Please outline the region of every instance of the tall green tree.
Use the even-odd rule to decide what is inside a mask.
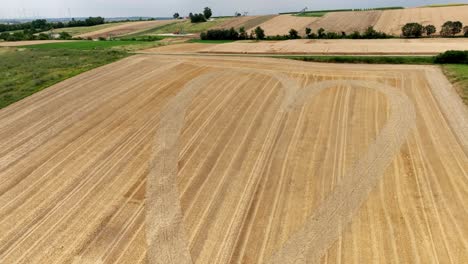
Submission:
[[[206,19],[210,19],[212,15],[212,11],[211,8],[207,7],[205,7],[203,13],[203,14]]]
[[[265,33],[263,29],[259,26],[257,28],[256,27],[254,31],[255,33],[255,37],[258,41],[259,40],[265,39]]]

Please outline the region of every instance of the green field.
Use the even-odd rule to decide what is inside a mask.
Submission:
[[[464,64],[446,64],[448,65],[443,65],[442,68],[444,72],[447,77],[454,85],[457,91],[460,95],[464,103],[468,106],[468,65]]]
[[[51,32],[55,33],[66,32],[72,35],[73,36],[75,36],[95,31],[100,30],[107,28],[124,24],[130,22],[120,22],[116,23],[108,23],[100,25],[93,26],[87,27],[73,27],[56,29],[44,33],[51,33]]]
[[[295,16],[304,17],[321,17],[330,12],[305,12],[307,13],[303,13],[295,14]]]
[[[135,45],[148,44],[148,42],[142,41],[132,41],[117,40],[113,41],[82,41],[66,42],[62,42],[42,44],[36,45],[24,46],[25,48],[38,49],[62,49],[85,50],[108,49],[110,48]]]
[[[44,89],[52,85],[81,73],[92,69],[118,60],[129,55],[125,51],[110,50],[52,49],[0,48],[0,108],[3,108],[26,97]]]
[[[423,6],[426,7],[442,7],[457,6],[463,6],[468,5],[468,4],[464,3],[449,3],[445,4],[434,4]]]

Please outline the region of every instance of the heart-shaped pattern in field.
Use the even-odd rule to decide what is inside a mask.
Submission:
[[[179,139],[184,123],[186,110],[193,99],[211,79],[236,71],[240,73],[258,73],[278,80],[281,84],[284,94],[279,111],[271,125],[271,131],[277,131],[281,122],[289,112],[304,105],[309,99],[317,95],[323,90],[341,85],[346,85],[356,88],[374,89],[387,97],[390,108],[390,116],[380,133],[365,153],[346,174],[341,181],[308,219],[303,227],[291,236],[283,246],[268,261],[275,264],[296,263],[311,263],[318,262],[324,253],[340,235],[342,230],[355,214],[382,177],[386,167],[390,164],[402,145],[415,122],[415,109],[408,97],[394,88],[378,82],[354,80],[339,80],[318,82],[300,89],[298,84],[286,75],[266,70],[242,69],[234,67],[201,75],[188,83],[168,104],[162,113],[153,153],[151,170],[148,176],[146,200],[147,213],[146,222],[149,263],[173,264],[193,263],[186,236],[176,180],[178,171]],[[224,244],[228,246],[234,246],[236,234],[227,234],[228,240]],[[238,208],[248,208],[248,199],[241,196]],[[248,183],[245,194],[254,191],[255,183]],[[233,223],[241,225],[243,219],[233,219]]]

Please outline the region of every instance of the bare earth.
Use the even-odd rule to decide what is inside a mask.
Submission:
[[[32,41],[24,41],[6,42],[0,42],[0,47],[14,47],[31,45],[35,45],[51,43],[69,42],[73,42],[75,40],[36,40]]]
[[[332,55],[435,55],[448,50],[465,50],[468,46],[468,39],[459,38],[453,39],[447,39],[435,38],[433,39],[395,39],[373,40],[351,40],[347,39],[337,40],[311,40],[303,39],[299,40],[277,41],[264,41],[260,42],[246,41],[241,41],[230,43],[214,45],[193,43],[167,46],[154,48],[140,52],[143,53],[149,53],[172,54],[182,53],[245,54],[277,54]]]
[[[79,35],[77,37],[87,38],[90,37],[95,39],[100,37],[119,36],[136,33],[149,29],[160,26],[175,22],[175,20],[157,20],[153,21],[143,21],[131,22],[115,26]]]
[[[275,59],[153,55],[133,56],[72,78],[0,110],[0,263],[357,263],[468,263],[468,111],[437,67],[317,64]]]

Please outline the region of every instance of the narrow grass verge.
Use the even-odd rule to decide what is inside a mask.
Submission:
[[[219,44],[235,42],[235,40],[207,40],[195,39],[191,39],[186,42],[191,43],[195,43],[212,44]]]
[[[121,59],[129,55],[125,51],[100,49],[94,50],[72,49],[60,49],[54,48],[50,49],[0,48],[0,109],[20,100],[59,82],[89,70]]]
[[[374,64],[434,64],[434,57],[430,56],[282,56],[281,58],[291,59],[305,61],[316,62],[339,63],[351,63]]]
[[[444,73],[447,77],[452,83],[462,99],[464,103],[468,106],[468,65],[466,64],[447,64],[442,66],[442,69]]]

